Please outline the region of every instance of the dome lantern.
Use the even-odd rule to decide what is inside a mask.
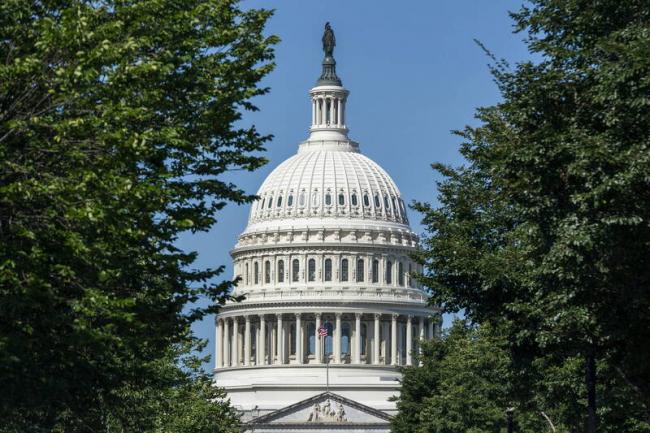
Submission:
[[[342,85],[341,79],[336,75],[336,62],[333,56],[333,51],[336,44],[333,30],[329,22],[326,23],[322,40],[325,56],[322,63],[322,73],[315,86],[311,89],[310,94],[312,102],[312,119],[309,140],[347,140],[348,129],[346,125],[345,114],[345,105],[349,92]]]

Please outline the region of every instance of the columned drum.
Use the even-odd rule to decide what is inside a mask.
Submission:
[[[349,93],[336,75],[332,46],[323,63],[323,74],[310,93],[312,112],[309,138],[299,146],[297,154],[280,164],[267,178],[258,191],[259,200],[252,204],[248,224],[232,252],[235,276],[241,278],[234,295],[245,295],[245,301],[225,305],[216,319],[216,353],[215,384],[225,388],[233,404],[250,420],[310,399],[325,392],[341,404],[359,404],[391,415],[396,404],[388,399],[399,392],[400,367],[411,365],[422,341],[431,338],[439,331],[440,317],[437,311],[428,306],[426,294],[412,276],[421,270],[411,257],[418,244],[418,237],[410,228],[403,199],[394,181],[379,165],[361,153],[358,143],[349,140],[345,107]]]

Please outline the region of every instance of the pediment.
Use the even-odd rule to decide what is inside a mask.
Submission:
[[[388,424],[390,417],[383,412],[330,392],[326,392],[273,412],[253,420],[248,424],[273,426],[278,425],[288,425],[307,424],[315,427],[319,425],[339,426],[361,424],[365,425],[379,424],[384,425]]]

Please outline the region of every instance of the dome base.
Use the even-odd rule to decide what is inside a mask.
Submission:
[[[317,365],[281,365],[219,369],[215,376],[215,385],[225,389],[234,407],[245,414],[255,410],[256,415],[263,415],[329,390],[329,391],[392,415],[396,410],[395,403],[388,399],[399,394],[401,374],[397,367],[381,365],[342,365],[330,364],[329,368],[324,364]]]

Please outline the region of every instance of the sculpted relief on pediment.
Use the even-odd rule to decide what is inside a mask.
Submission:
[[[324,393],[254,420],[251,424],[275,425],[326,424],[330,425],[343,424],[371,424],[375,425],[388,423],[389,418],[385,413],[366,406],[332,393]]]
[[[323,403],[315,403],[306,421],[309,422],[347,422],[346,411],[341,403],[332,402],[329,398]]]

